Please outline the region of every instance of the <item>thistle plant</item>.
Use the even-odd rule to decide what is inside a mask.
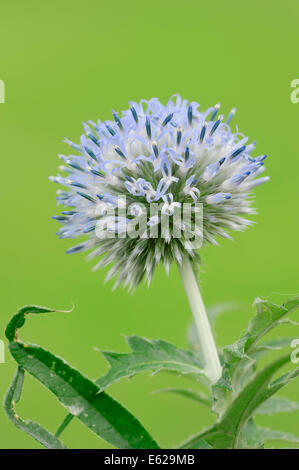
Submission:
[[[267,352],[289,346],[290,339],[281,338],[263,343],[264,336],[283,321],[289,321],[288,316],[299,304],[299,298],[291,299],[280,307],[260,298],[255,301],[256,313],[243,336],[232,345],[221,348],[216,346],[212,329],[201,295],[196,276],[200,262],[198,250],[203,243],[217,244],[220,238],[231,238],[231,230],[243,230],[253,223],[247,217],[255,212],[251,206],[253,189],[270,178],[261,176],[266,155],[252,156],[256,143],[248,143],[248,138],[230,127],[235,109],[225,119],[218,104],[200,113],[198,103],[186,101],[174,95],[164,107],[157,98],[130,104],[130,108],[121,114],[113,112],[113,120],[84,123],[84,132],[78,144],[65,140],[74,149],[74,155],[59,155],[64,164],[60,169],[63,174],[49,179],[66,188],[58,191],[57,200],[63,207],[63,214],[53,217],[63,225],[58,232],[59,238],[75,238],[85,236],[85,240],[68,249],[67,253],[89,251],[88,259],[99,258],[94,269],[111,264],[107,279],[116,278],[115,287],[120,284],[134,290],[144,278],[150,284],[157,264],[164,264],[167,273],[172,262],[177,263],[194,319],[196,341],[189,350],[182,350],[163,340],[153,341],[133,336],[127,339],[131,350],[130,354],[103,353],[110,365],[109,371],[94,383],[53,354],[37,346],[25,344],[20,340],[17,331],[24,323],[28,313],[49,313],[51,309],[33,306],[23,307],[11,320],[6,331],[11,353],[19,367],[5,400],[5,411],[14,423],[49,449],[64,447],[59,438],[74,416],[99,436],[118,448],[160,448],[135,417],[106,393],[106,389],[118,380],[143,372],[170,371],[190,376],[195,382],[194,390],[168,389],[209,407],[216,416],[215,424],[185,441],[180,448],[236,448],[263,447],[269,439],[299,440],[295,436],[255,426],[255,414],[298,409],[299,404],[272,395],[299,375],[299,367],[271,383],[273,375],[290,361],[290,353],[280,357],[261,370],[258,362]],[[20,398],[25,371],[29,373],[51,390],[69,413],[54,435],[36,423],[23,421],[15,412],[15,404]]]
[[[172,260],[180,264],[186,255],[196,263],[199,257],[190,242],[190,227],[174,217],[176,208],[180,208],[189,203],[192,207],[192,222],[195,223],[195,204],[201,204],[203,209],[202,232],[196,227],[205,242],[217,244],[217,237],[231,238],[227,230],[242,230],[252,223],[243,216],[254,213],[248,193],[255,187],[267,181],[269,177],[257,178],[264,170],[265,155],[251,157],[255,143],[247,144],[248,138],[237,131],[232,133],[229,125],[235,113],[234,108],[225,120],[219,113],[219,104],[201,113],[197,102],[189,103],[176,95],[164,107],[156,98],[138,103],[130,103],[130,109],[120,114],[113,112],[114,121],[84,123],[85,132],[81,137],[79,145],[65,140],[78,155],[59,156],[65,164],[60,168],[67,176],[50,177],[52,181],[64,186],[66,190],[58,191],[57,201],[66,208],[61,215],[53,217],[63,225],[58,232],[59,238],[75,238],[88,233],[88,240],[69,249],[68,253],[90,250],[89,259],[105,254],[95,268],[113,263],[107,279],[117,276],[116,286],[122,281],[125,287],[135,288],[145,276],[149,283],[158,264],[162,262],[168,272]],[[146,224],[132,238],[133,221],[145,211]],[[163,215],[170,217],[169,230],[165,233],[162,227]],[[115,220],[111,220],[110,209],[120,209]],[[161,212],[152,216],[151,205],[161,207]],[[111,227],[118,237],[111,239]],[[178,228],[181,236],[177,236]]]
[[[263,172],[266,155],[251,157],[254,143],[247,145],[248,138],[238,132],[233,133],[229,125],[235,113],[234,108],[225,120],[219,113],[220,104],[200,113],[198,103],[182,100],[180,96],[174,96],[164,107],[156,98],[138,103],[130,103],[130,109],[120,114],[113,112],[113,121],[84,124],[85,134],[81,136],[80,145],[67,141],[79,155],[60,156],[66,165],[61,168],[67,175],[50,178],[55,182],[65,186],[67,190],[58,192],[57,201],[67,208],[61,215],[53,217],[63,224],[57,234],[62,238],[72,238],[88,233],[88,240],[69,249],[68,254],[90,249],[89,259],[105,254],[94,268],[114,263],[106,278],[117,276],[116,286],[121,282],[135,288],[144,277],[150,282],[157,264],[162,262],[168,271],[172,260],[178,263],[200,338],[207,372],[214,382],[221,376],[221,368],[211,331],[191,265],[198,263],[199,257],[190,240],[190,233],[194,224],[194,235],[209,243],[216,244],[217,236],[231,238],[226,229],[242,230],[252,223],[243,216],[253,212],[249,193],[254,187],[267,181],[268,177],[257,178]],[[190,206],[190,222],[186,224],[176,212]],[[145,222],[136,234],[136,220],[144,215]],[[202,224],[197,223],[196,214],[200,204],[202,211]],[[163,223],[166,217],[170,219],[166,231]],[[159,202],[161,209],[159,213],[157,206]]]

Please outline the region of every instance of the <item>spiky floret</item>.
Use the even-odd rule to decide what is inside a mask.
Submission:
[[[80,145],[65,140],[78,154],[69,156],[59,155],[66,165],[60,168],[66,175],[49,178],[68,189],[58,191],[57,201],[66,207],[61,216],[53,217],[64,225],[57,234],[62,238],[74,238],[88,233],[88,240],[66,251],[70,253],[92,250],[88,257],[92,258],[104,255],[94,269],[113,263],[107,278],[118,276],[116,284],[122,283],[134,288],[145,276],[149,282],[158,263],[163,262],[167,270],[174,259],[179,263],[186,252],[195,260],[199,259],[196,251],[185,242],[190,239],[189,228],[180,222],[181,237],[174,236],[175,224],[173,216],[176,208],[180,208],[185,203],[191,204],[193,217],[197,204],[202,204],[203,212],[202,234],[204,242],[217,244],[216,237],[230,238],[226,229],[242,230],[252,223],[243,216],[255,212],[251,207],[250,190],[266,181],[269,177],[257,178],[263,171],[266,155],[255,157],[250,156],[256,143],[247,144],[248,138],[237,131],[233,132],[229,125],[235,113],[233,108],[226,120],[219,113],[219,103],[203,112],[199,112],[199,103],[186,101],[175,94],[164,107],[157,98],[130,104],[130,108],[120,115],[113,111],[113,121],[84,123],[85,134],[81,136]],[[139,212],[146,210],[147,229],[155,225],[159,231],[159,238],[150,238],[141,232],[133,239],[125,229]],[[109,230],[109,210],[117,207],[119,211],[114,229],[119,235],[112,239]],[[165,235],[161,227],[162,215],[169,217],[169,229]],[[153,216],[149,206],[153,204],[161,204],[161,214]],[[101,225],[101,235],[97,229]]]

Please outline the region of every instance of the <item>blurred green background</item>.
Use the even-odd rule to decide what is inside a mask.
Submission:
[[[112,110],[126,109],[128,101],[158,96],[165,103],[174,92],[199,102],[203,109],[220,101],[225,114],[235,105],[238,109],[236,120],[241,131],[257,141],[257,154],[268,153],[267,172],[271,177],[271,182],[256,190],[257,224],[246,232],[234,234],[235,242],[223,241],[220,247],[207,247],[202,250],[203,265],[200,282],[207,306],[235,300],[241,307],[220,317],[217,328],[217,340],[222,344],[230,343],[242,333],[251,314],[251,303],[257,295],[279,302],[299,292],[298,277],[298,173],[299,169],[298,140],[299,106],[290,102],[291,80],[299,78],[298,59],[298,26],[299,4],[294,0],[260,2],[177,0],[54,1],[48,2],[15,0],[2,2],[0,24],[0,79],[5,80],[6,104],[0,104],[2,229],[1,234],[1,303],[0,338],[4,340],[4,327],[11,315],[22,305],[32,303],[66,309],[75,304],[74,313],[32,318],[22,333],[24,339],[40,344],[63,357],[93,379],[106,371],[107,365],[94,348],[128,351],[122,334],[137,334],[152,338],[163,338],[183,347],[187,346],[186,332],[191,316],[176,267],[172,267],[169,278],[160,268],[149,290],[142,285],[133,296],[120,289],[112,293],[110,284],[104,285],[105,272],[90,273],[92,265],[85,262],[84,254],[66,256],[65,251],[72,242],[58,240],[54,234],[59,225],[50,217],[58,212],[55,200],[56,186],[47,180],[48,175],[56,174],[59,161],[56,154],[70,151],[62,141],[65,136],[76,142],[82,132],[81,121],[110,118]],[[180,397],[150,394],[154,390],[169,386],[182,386],[186,380],[163,374],[154,377],[142,376],[120,382],[110,389],[110,393],[139,417],[145,426],[164,447],[174,445],[211,422],[211,416],[204,408]],[[46,390],[31,378],[27,378],[24,395],[18,410],[23,417],[37,420],[53,431],[65,414],[64,410]],[[0,410],[0,448],[39,448],[38,444],[13,426]],[[73,448],[109,447],[75,420],[64,433],[64,443]],[[258,422],[299,434],[298,413],[260,418]],[[6,348],[6,362],[0,365],[0,397],[4,395],[16,367]],[[299,381],[284,393],[298,400]]]

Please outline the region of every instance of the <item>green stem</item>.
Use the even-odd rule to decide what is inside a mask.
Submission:
[[[182,280],[190,306],[193,315],[199,338],[204,361],[205,371],[213,384],[220,378],[222,370],[211,328],[198,285],[191,263],[187,255],[183,258],[182,263],[179,267]]]
[[[72,420],[74,417],[74,415],[72,414],[68,414],[65,418],[64,420],[59,427],[55,434],[56,437],[59,437],[68,425]]]

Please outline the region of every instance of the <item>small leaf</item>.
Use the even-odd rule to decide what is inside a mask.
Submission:
[[[238,447],[242,429],[258,407],[264,403],[269,398],[281,388],[286,385],[299,374],[299,368],[285,375],[271,384],[270,381],[274,374],[282,367],[290,361],[289,354],[272,362],[256,375],[234,400],[228,408],[220,422],[217,426],[221,430],[232,437],[231,445],[232,449]]]
[[[49,449],[66,449],[66,447],[51,433],[35,422],[26,419],[26,421],[19,417],[15,410],[15,405],[19,402],[21,395],[24,377],[24,371],[22,368],[18,367],[12,383],[7,392],[4,401],[4,409],[9,419],[20,429],[28,434],[45,447]]]
[[[96,384],[58,357],[38,346],[24,344],[18,338],[17,328],[23,325],[28,313],[46,313],[53,310],[40,307],[30,306],[19,310],[9,323],[5,333],[10,341],[9,346],[10,351],[17,363],[50,390],[63,405],[85,425],[104,440],[119,448],[157,448],[158,446],[136,418],[117,402],[108,395],[100,390]]]
[[[256,414],[271,415],[277,413],[290,412],[294,411],[299,410],[299,402],[289,400],[289,399],[282,397],[277,397],[273,396],[273,397],[269,399],[264,403],[256,410]]]
[[[230,367],[234,363],[238,363],[243,359],[248,359],[248,355],[267,347],[285,346],[285,339],[276,340],[257,346],[257,343],[283,319],[286,315],[291,313],[295,309],[299,307],[299,297],[289,300],[280,306],[277,305],[265,300],[256,299],[254,303],[257,313],[249,323],[247,332],[242,337],[242,338],[232,345],[226,346],[223,350],[226,362],[230,363]]]
[[[212,403],[209,397],[201,392],[197,392],[191,389],[179,388],[165,388],[167,389],[163,389],[155,391],[154,393],[174,393],[193,400],[197,402],[206,406],[210,407]]]
[[[268,352],[270,352],[274,350],[280,350],[287,347],[290,347],[291,343],[294,338],[288,337],[284,338],[275,338],[271,340],[262,343],[258,345],[254,348],[254,352],[251,353],[251,356],[255,358],[259,358]]]
[[[110,365],[110,369],[107,374],[99,378],[96,382],[103,390],[113,383],[125,377],[131,377],[138,373],[147,372],[156,373],[162,370],[173,371],[183,375],[187,374],[191,375],[197,379],[205,375],[195,354],[191,352],[177,348],[170,343],[160,340],[150,340],[135,336],[126,338],[132,352],[127,354],[114,353],[110,352],[101,352]]]
[[[248,353],[253,350],[254,347],[257,342],[277,325],[286,315],[291,313],[294,309],[298,308],[299,304],[299,297],[286,301],[283,305],[279,306],[270,302],[266,300],[256,299],[254,303],[257,311],[257,315],[253,318],[249,325],[247,336],[248,335],[245,347],[245,352]]]
[[[273,430],[268,428],[256,426],[251,419],[244,429],[242,433],[245,441],[245,447],[255,448],[259,448],[263,446],[267,441],[272,440],[280,440],[290,442],[299,442],[299,437],[289,433],[283,431]]]
[[[299,437],[296,436],[290,433],[284,432],[285,431],[274,430],[267,428],[261,427],[257,427],[258,432],[257,437],[259,439],[263,441],[274,440],[281,440],[291,442],[299,442]]]
[[[59,437],[66,428],[68,426],[75,416],[76,415],[68,414],[64,419],[63,421],[58,428],[55,434],[56,437]]]
[[[269,350],[287,346],[288,340],[284,338],[277,340],[273,340],[260,344],[260,340],[270,331],[276,326],[279,325],[281,320],[299,306],[299,297],[287,301],[280,306],[265,300],[256,299],[254,303],[257,313],[250,322],[246,332],[236,343],[224,347],[223,352],[223,373],[221,378],[213,387],[213,397],[214,405],[213,409],[220,417],[225,409],[228,397],[228,392],[233,389],[236,393],[242,388],[244,384],[255,369],[255,361]]]
[[[222,431],[217,428],[217,426],[213,426],[207,430],[196,435],[192,436],[180,445],[179,448],[186,449],[194,449],[201,448],[202,443],[209,446],[205,448],[224,449],[229,449],[231,441],[231,437]]]
[[[195,436],[192,436],[178,447],[178,449],[212,449],[213,447],[206,441],[200,437],[199,438],[196,434]]]

